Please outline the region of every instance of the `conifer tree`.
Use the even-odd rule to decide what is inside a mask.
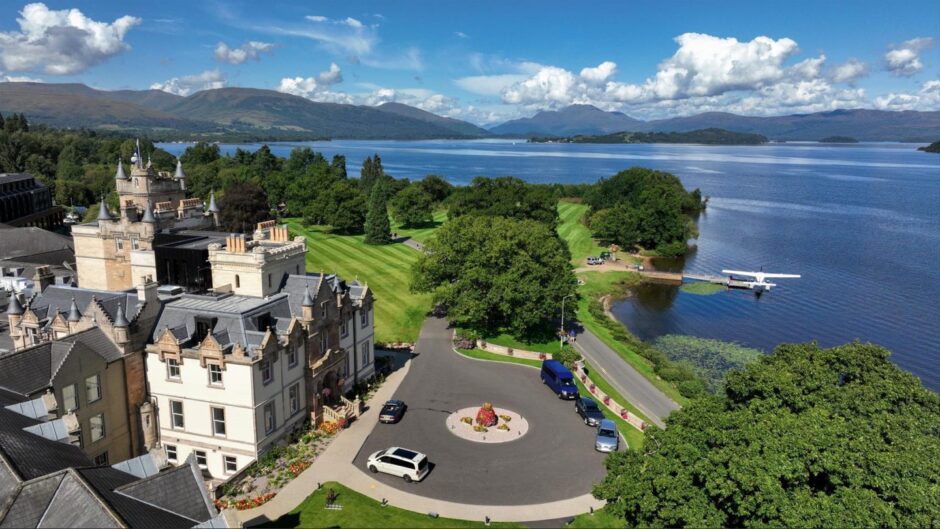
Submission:
[[[379,178],[373,183],[370,198],[368,211],[365,224],[365,242],[368,244],[379,245],[391,243],[390,224],[387,206],[387,198],[385,188],[386,184],[384,178]]]

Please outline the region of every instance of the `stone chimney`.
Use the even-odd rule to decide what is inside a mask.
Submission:
[[[226,250],[231,253],[246,253],[246,238],[244,234],[233,234],[226,237]]]
[[[35,273],[32,279],[35,284],[38,288],[40,292],[44,292],[48,286],[54,284],[55,277],[51,270],[50,266],[46,265],[36,267]]]
[[[145,303],[149,306],[155,306],[158,302],[158,290],[159,284],[152,279],[152,276],[148,275],[146,276],[141,276],[139,284],[136,287],[138,300]]]

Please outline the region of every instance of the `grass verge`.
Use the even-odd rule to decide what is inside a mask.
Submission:
[[[423,321],[432,304],[431,294],[414,294],[409,291],[412,265],[419,259],[420,253],[402,244],[374,245],[365,244],[363,235],[339,235],[322,226],[306,226],[297,218],[285,219],[292,234],[306,236],[308,244],[307,270],[339,274],[344,280],[351,281],[356,278],[370,286],[376,299],[374,311],[376,341],[383,343],[416,341]]]
[[[579,287],[580,297],[578,301],[577,312],[577,319],[585,328],[594,334],[658,388],[680,405],[685,405],[690,401],[681,395],[675,385],[661,379],[657,376],[651,363],[633,350],[626,344],[614,338],[606,325],[602,322],[596,321],[588,309],[590,301],[604,295],[621,293],[631,286],[638,284],[642,279],[639,275],[631,272],[587,272],[578,275],[585,283]]]
[[[596,243],[589,229],[581,221],[590,206],[583,204],[568,202],[559,202],[558,209],[560,220],[558,231],[561,238],[567,243],[572,255],[572,264],[579,265],[589,256],[597,256],[606,249]]]
[[[576,516],[571,523],[565,526],[566,528],[587,529],[595,528],[600,529],[607,529],[622,528],[626,526],[626,521],[608,513],[606,509],[600,509],[591,514],[586,513]]]
[[[447,219],[447,214],[446,210],[438,210],[433,213],[433,221],[426,225],[414,228],[404,228],[398,223],[392,223],[391,231],[399,236],[405,236],[413,239],[425,244],[434,233]]]
[[[541,361],[506,356],[475,349],[471,350],[463,349],[456,349],[461,354],[471,358],[496,362],[511,363],[525,365],[539,369],[541,368]],[[619,430],[627,441],[628,446],[632,450],[638,450],[643,446],[644,438],[644,434],[632,426],[617,415],[604,408],[601,403],[599,406],[606,417],[613,420],[617,425]],[[575,378],[580,394],[586,396],[590,395],[590,391],[581,383],[580,379]],[[616,400],[614,392],[609,394]],[[601,386],[595,382],[596,385]]]
[[[392,528],[476,528],[485,526],[483,522],[442,518],[432,518],[427,515],[402,509],[392,506],[382,507],[379,502],[335,482],[327,482],[318,490],[309,496],[297,507],[289,513],[276,520],[260,526],[265,527],[290,528],[298,527],[309,528],[338,528],[342,527],[357,528],[371,527]],[[337,493],[336,504],[342,505],[343,510],[326,510],[326,496],[330,489]],[[522,524],[492,522],[489,527],[506,528],[523,528]]]

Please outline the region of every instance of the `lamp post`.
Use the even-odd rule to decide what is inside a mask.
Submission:
[[[564,343],[564,339],[566,335],[564,326],[565,304],[566,299],[574,296],[574,294],[570,294],[563,297],[562,303],[561,318],[561,326],[560,347],[560,351],[563,347]]]

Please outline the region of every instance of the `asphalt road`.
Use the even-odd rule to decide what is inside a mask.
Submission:
[[[607,381],[625,398],[643,412],[656,424],[661,427],[665,426],[665,418],[673,411],[679,408],[678,404],[668,397],[625,361],[618,354],[590,332],[584,331],[577,339],[575,346],[586,360],[594,369],[599,370],[602,377]]]
[[[594,451],[594,429],[586,426],[575,412],[573,401],[561,401],[542,383],[537,370],[524,366],[478,361],[461,356],[452,350],[451,332],[444,320],[429,318],[423,326],[409,373],[393,397],[407,402],[408,408],[401,422],[393,425],[378,424],[362,446],[353,463],[365,472],[365,461],[372,452],[394,446],[415,449],[428,455],[433,470],[421,483],[406,484],[401,478],[379,473],[373,476],[382,483],[426,497],[471,504],[516,505],[557,501],[589,493],[593,485],[605,476],[604,455]],[[519,412],[528,420],[531,429],[519,440],[498,444],[481,444],[459,438],[445,428],[445,419],[451,412],[465,407],[482,405],[484,401]]]

